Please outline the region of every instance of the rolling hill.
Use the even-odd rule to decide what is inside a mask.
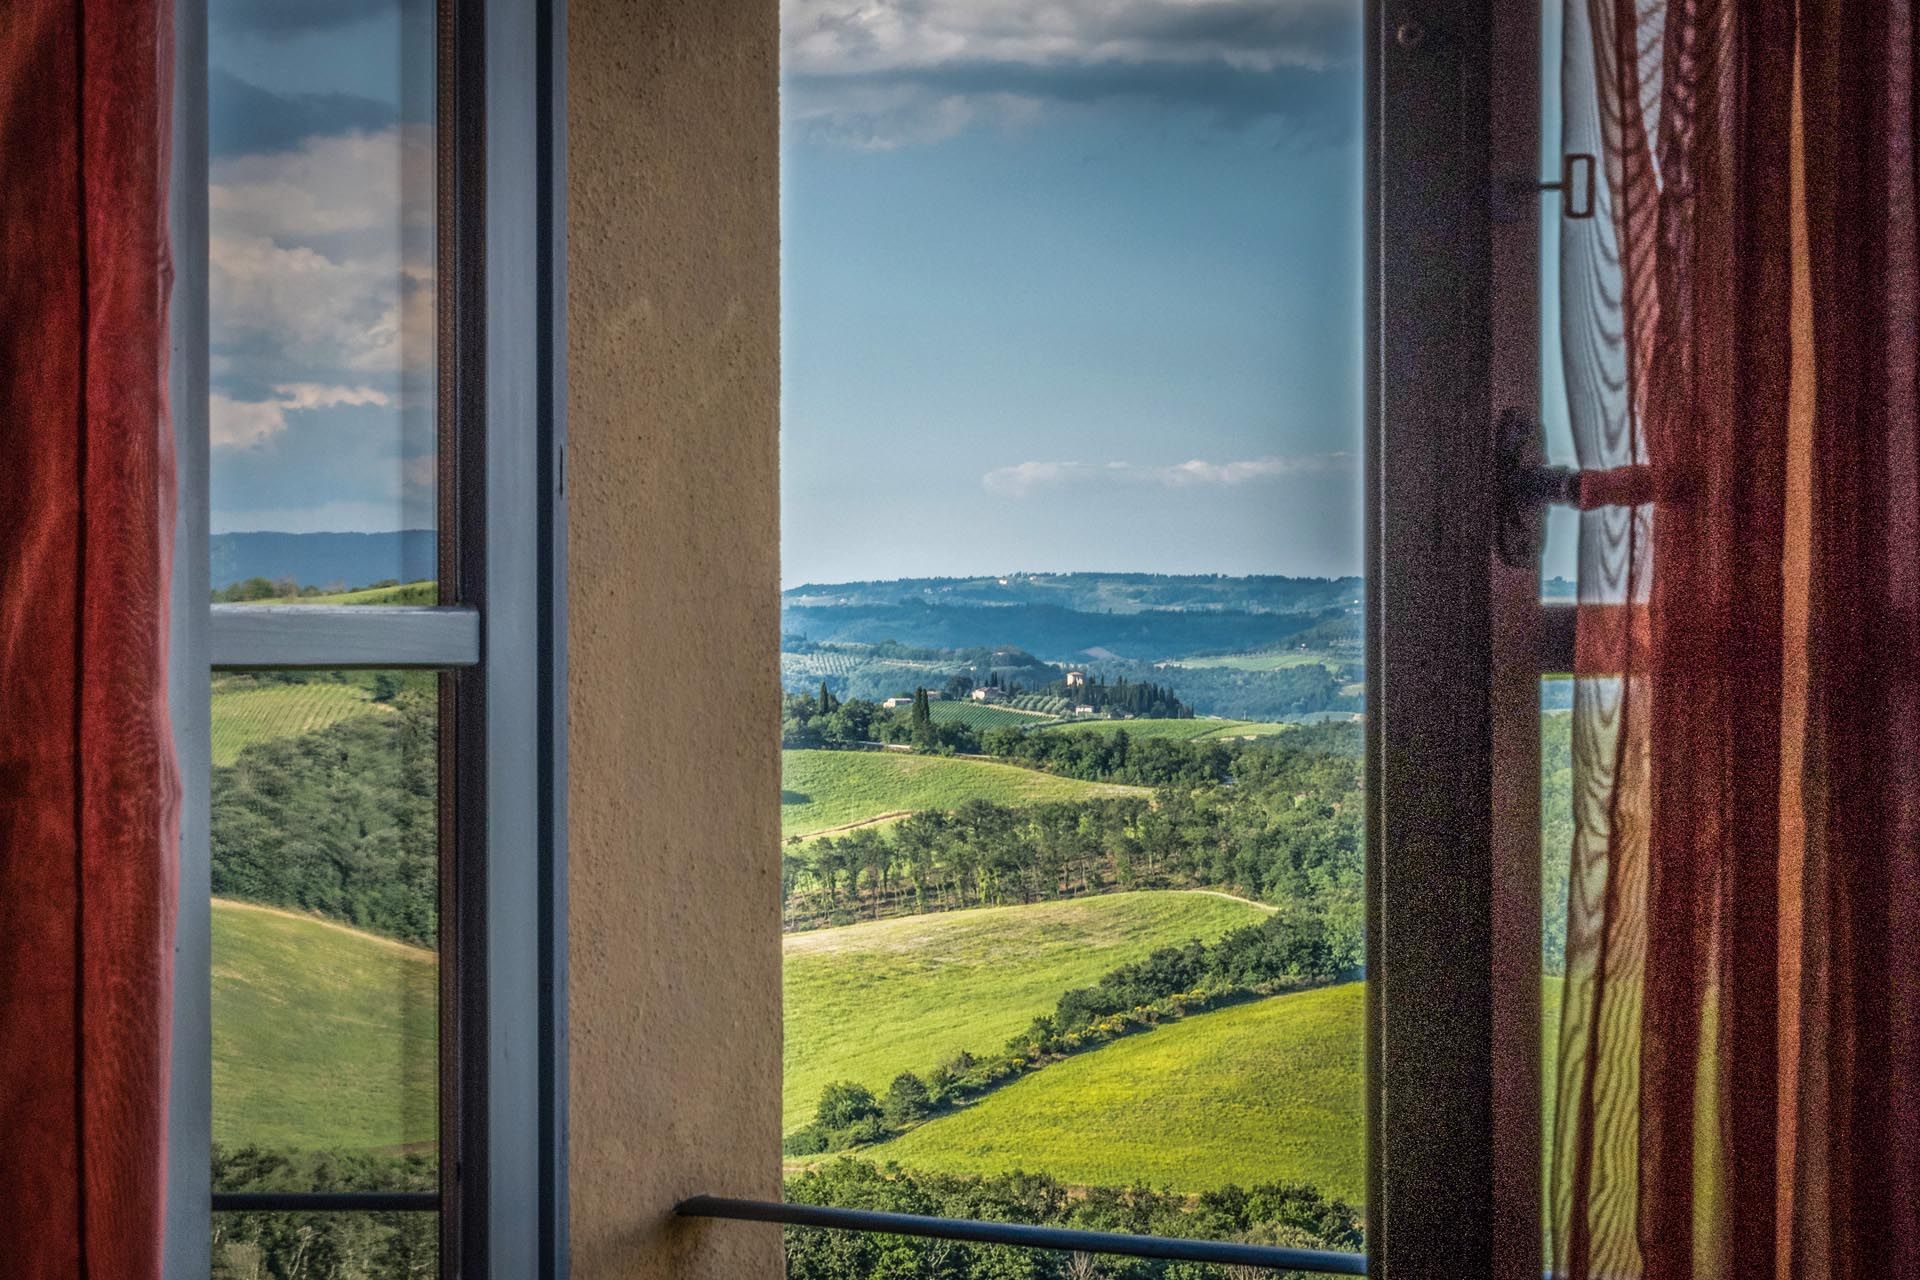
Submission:
[[[1145,1184],[1196,1192],[1231,1182],[1301,1181],[1359,1204],[1364,1198],[1363,983],[1352,983],[1271,998],[1185,1019],[1048,1066],[954,1114],[933,1120],[866,1154],[917,1169],[955,1173],[1044,1172],[1072,1184]]]
[[[994,1051],[1038,1014],[1049,1012],[1061,993],[1163,946],[1214,937],[1264,917],[1265,907],[1206,892],[1158,891],[898,918],[784,937],[785,1069],[783,1132],[808,1121],[823,1086],[850,1079],[880,1092],[900,1070],[924,1071],[957,1050]]]
[[[291,1150],[349,1149],[389,1151],[433,1142],[437,1131],[437,959],[434,953],[318,918],[216,898],[212,908],[213,1137],[230,1148],[248,1144]]]
[[[390,707],[372,701],[371,688],[364,682],[336,682],[317,678],[303,683],[264,682],[247,675],[221,675],[214,679],[211,721],[212,763],[216,766],[232,765],[242,749],[252,744],[314,732],[354,716],[392,713]]]
[[[1009,805],[1149,794],[1144,788],[1087,782],[979,759],[865,751],[789,750],[783,752],[782,803],[782,837],[820,833],[911,811],[952,808],[975,797]]]

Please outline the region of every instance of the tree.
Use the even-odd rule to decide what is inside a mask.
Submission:
[[[883,1103],[884,1116],[889,1123],[896,1126],[903,1126],[923,1118],[928,1114],[931,1104],[930,1092],[924,1082],[912,1072],[901,1072],[890,1084]]]
[[[855,1082],[843,1081],[830,1084],[823,1089],[816,1109],[815,1124],[827,1131],[846,1129],[866,1121],[881,1117],[883,1111],[871,1091]]]

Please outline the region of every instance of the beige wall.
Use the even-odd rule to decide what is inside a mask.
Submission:
[[[573,1274],[577,1277],[763,1277],[780,1275],[778,1229],[751,1224],[674,1222],[669,1208],[691,1192],[778,1197],[780,1095],[777,682],[778,507],[777,0],[571,0],[569,5],[570,865],[570,1179]]]

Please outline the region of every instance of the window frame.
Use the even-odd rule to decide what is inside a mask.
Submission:
[[[1498,221],[1493,198],[1507,181],[1537,185],[1539,0],[1371,0],[1367,13],[1366,548],[1367,609],[1368,1247],[1370,1274],[1395,1278],[1541,1275],[1539,675],[1554,662],[1547,641],[1562,631],[1538,604],[1538,567],[1506,567],[1495,550],[1497,408],[1538,409],[1537,217]]]
[[[165,1275],[200,1280],[210,1272],[211,1010],[209,816],[211,671],[239,667],[418,667],[442,670],[442,764],[441,1275],[558,1277],[566,1275],[565,416],[564,5],[558,0],[441,0],[437,68],[440,138],[440,606],[417,608],[209,606],[207,0],[176,0],[170,224],[174,263],[169,390],[174,419],[178,491],[171,606],[169,701],[183,788],[168,1133]]]

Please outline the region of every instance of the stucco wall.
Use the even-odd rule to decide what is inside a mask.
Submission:
[[[570,1179],[573,1274],[581,1280],[638,1276],[737,1280],[780,1275],[779,1232],[771,1226],[671,1221],[670,1206],[692,1192],[774,1197],[779,1194],[780,968],[777,867],[778,275],[777,0],[569,0],[570,868]]]

